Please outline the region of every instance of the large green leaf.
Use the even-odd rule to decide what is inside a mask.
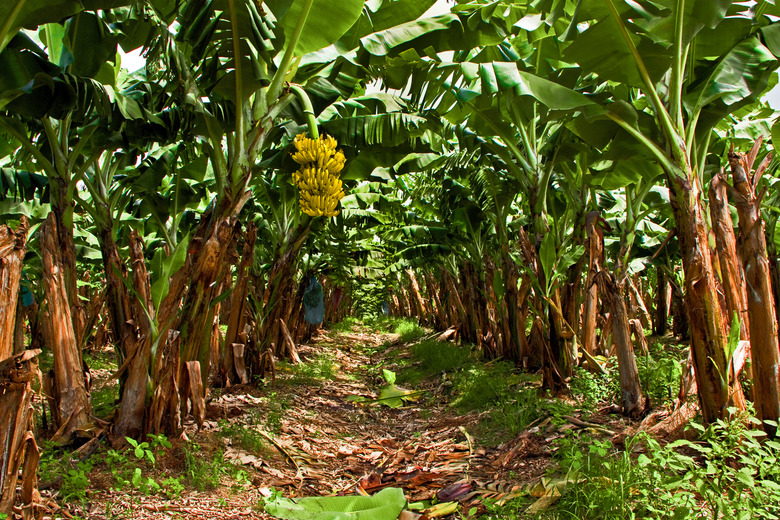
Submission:
[[[615,81],[634,86],[644,85],[637,65],[622,35],[622,30],[615,18],[607,17],[581,33],[564,52],[564,58],[569,62],[579,64],[585,71],[597,73],[602,79]],[[638,50],[652,80],[657,82],[668,69],[673,59],[667,48],[648,39],[634,34],[629,35]]]
[[[751,95],[761,92],[766,86],[769,77],[778,66],[778,62],[774,55],[763,45],[757,37],[750,37],[738,44],[712,67],[702,75],[708,79],[685,97],[685,102],[691,109],[705,106],[717,99],[721,99],[725,105],[732,105]]]
[[[386,488],[371,496],[315,497],[308,497],[295,500],[274,496],[267,500],[265,506],[265,511],[277,518],[289,520],[396,520],[406,504],[406,499],[401,488]]]
[[[82,12],[71,18],[65,26],[65,32],[64,45],[70,55],[68,59],[71,63],[73,73],[81,76],[94,77],[106,62],[115,60],[117,44],[116,38],[109,35],[104,23],[98,16],[88,12]]]
[[[299,56],[325,48],[339,40],[357,21],[363,9],[364,0],[341,0],[337,2],[325,0],[295,0],[291,3],[278,0],[273,0],[267,3],[277,18],[284,33],[286,43],[291,41],[307,4],[311,4],[310,9],[299,37],[295,45],[294,54]]]

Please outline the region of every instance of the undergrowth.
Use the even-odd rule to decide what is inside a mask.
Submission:
[[[609,440],[596,440],[587,435],[570,436],[560,440],[556,455],[565,485],[557,504],[540,516],[546,519],[599,519],[610,520],[644,518],[663,520],[681,520],[691,518],[708,518],[714,520],[780,519],[780,467],[777,463],[780,452],[780,442],[764,439],[764,432],[755,429],[761,423],[747,412],[732,416],[732,420],[719,420],[706,428],[695,422],[689,424],[698,439],[694,441],[680,440],[663,446],[649,435],[641,434],[627,439],[623,448],[616,447]]]

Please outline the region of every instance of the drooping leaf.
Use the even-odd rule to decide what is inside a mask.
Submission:
[[[273,0],[267,3],[279,20],[279,24],[283,30],[286,42],[290,42],[302,15],[305,4],[311,2],[311,7],[294,49],[294,55],[299,56],[325,48],[340,39],[355,23],[363,10],[364,0],[343,0],[336,2],[325,0],[295,0],[291,3]]]

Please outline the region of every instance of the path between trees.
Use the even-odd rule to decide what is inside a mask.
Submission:
[[[276,380],[260,387],[239,385],[211,395],[207,404],[206,422],[200,432],[192,422],[186,432],[192,444],[175,440],[171,449],[157,451],[155,466],[143,465],[143,477],[159,482],[178,474],[185,485],[179,496],[171,499],[160,493],[142,492],[129,486],[117,491],[114,470],[98,460],[90,474],[90,490],[84,503],[71,503],[52,517],[173,519],[177,518],[251,519],[271,518],[260,505],[274,490],[287,497],[354,494],[359,486],[370,493],[389,486],[402,487],[410,503],[454,493],[461,501],[462,512],[483,511],[483,502],[527,495],[552,464],[551,441],[564,435],[565,430],[588,425],[567,424],[556,427],[545,419],[506,443],[490,447],[478,434],[480,413],[459,414],[449,405],[447,378],[424,378],[402,408],[391,408],[376,401],[381,388],[387,385],[381,368],[396,369],[398,361],[411,357],[406,347],[398,343],[398,335],[356,329],[348,333],[322,332],[301,348],[302,366],[277,365]],[[219,484],[213,489],[203,489],[208,480]],[[623,424],[618,419],[607,427]]]

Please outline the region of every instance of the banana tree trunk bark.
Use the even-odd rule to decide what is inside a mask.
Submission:
[[[33,509],[37,491],[37,479],[36,472],[40,456],[33,432],[33,414],[32,399],[35,392],[31,386],[38,373],[37,357],[41,350],[28,350],[22,353],[0,362],[0,387],[4,388],[0,396],[0,442],[2,446],[0,453],[0,512],[11,518],[13,514],[13,507],[17,502],[17,486],[21,469],[21,507],[23,520],[35,518]]]
[[[132,282],[135,293],[133,299],[125,288],[120,298],[128,305],[124,310],[131,321],[123,323],[123,340],[125,360],[123,364],[127,366],[127,373],[121,393],[120,405],[113,433],[119,437],[130,437],[140,440],[145,432],[147,405],[150,397],[147,392],[149,379],[149,367],[151,363],[151,349],[152,333],[147,312],[150,317],[154,312],[149,284],[149,279],[144,256],[144,248],[142,240],[137,231],[133,230],[130,236],[130,257],[133,273]]]
[[[42,262],[42,279],[47,302],[47,310],[49,341],[53,352],[55,407],[53,411],[54,422],[62,439],[70,439],[77,430],[86,427],[89,423],[90,403],[84,380],[80,353],[72,320],[62,261],[63,248],[61,244],[55,215],[52,211],[40,230],[40,235]]]
[[[14,355],[14,345],[18,327],[16,323],[18,303],[24,255],[26,251],[26,242],[28,227],[27,219],[22,217],[21,223],[15,231],[4,225],[0,226],[0,362]]]
[[[423,274],[427,290],[427,294],[429,294],[434,308],[438,327],[443,330],[447,328],[447,320],[445,310],[440,299],[440,291],[438,285],[431,274],[427,270],[423,270]]]
[[[624,297],[625,282],[618,282],[612,274],[602,270],[595,278],[600,287],[602,297],[610,309],[613,339],[616,349],[621,390],[623,413],[628,416],[636,418],[644,411],[644,401],[639,380],[638,371],[631,338],[631,329]]]
[[[278,246],[263,295],[263,310],[262,327],[258,336],[262,342],[261,349],[269,348],[272,343],[275,349],[274,354],[282,358],[285,358],[285,339],[280,326],[280,320],[287,320],[294,303],[296,287],[295,281],[299,255],[309,231],[310,227],[309,223],[302,223],[296,229],[291,231],[286,241]]]
[[[411,292],[414,299],[418,320],[420,323],[428,325],[430,321],[428,309],[423,298],[422,297],[417,279],[414,273],[410,268],[406,272],[409,279]]]
[[[457,318],[452,324],[457,326],[460,334],[466,338],[471,339],[468,329],[468,320],[466,311],[463,303],[461,299],[453,277],[448,271],[445,271],[444,276],[444,280],[447,290],[447,298],[452,302],[451,307],[454,307]]]
[[[660,336],[664,336],[668,329],[668,308],[667,303],[669,296],[669,287],[664,270],[660,268],[656,268],[657,284],[655,299],[655,308],[654,331],[655,335]]]
[[[248,273],[254,258],[254,248],[257,236],[257,227],[251,223],[247,228],[245,235],[241,261],[237,269],[235,285],[231,295],[230,310],[226,333],[220,354],[220,369],[223,386],[235,382],[240,379],[234,369],[234,351],[233,344],[239,343],[239,335],[243,332],[247,316],[249,280]]]
[[[709,189],[709,199],[711,219],[714,231],[722,285],[729,319],[736,313],[741,321],[740,339],[749,341],[749,318],[747,310],[747,299],[741,263],[737,255],[737,248],[733,225],[728,203],[727,190],[727,183],[724,171],[722,171],[713,177]]]
[[[685,276],[684,289],[685,305],[690,326],[691,346],[699,391],[699,398],[704,420],[708,424],[725,415],[729,397],[725,351],[725,332],[717,285],[709,251],[707,226],[701,202],[702,194],[697,177],[686,164],[683,176],[669,171],[668,181]]]
[[[598,309],[598,286],[595,282],[596,275],[599,271],[604,258],[603,243],[603,233],[599,227],[599,212],[591,212],[586,217],[586,225],[588,260],[588,268],[585,286],[587,290],[583,310],[582,345],[586,352],[592,356],[596,354],[597,341],[596,336]]]
[[[645,304],[643,296],[632,279],[629,277],[627,281],[631,302],[633,307],[634,314],[640,321],[644,329],[652,330],[652,321],[648,310]]]
[[[763,194],[756,195],[755,187],[771,161],[769,154],[751,177],[750,173],[761,143],[759,139],[747,155],[734,153],[733,145],[729,153],[729,160],[736,197],[734,201],[739,217],[741,251],[747,288],[747,299],[750,327],[751,349],[753,363],[754,387],[753,398],[759,419],[777,421],[780,416],[780,348],[768,260],[763,220],[761,216],[760,205]],[[776,428],[765,423],[764,429],[771,438],[775,436]]]
[[[217,296],[218,282],[227,270],[227,263],[238,231],[235,219],[228,217],[216,221],[211,232],[204,241],[194,260],[192,269],[190,286],[184,301],[180,328],[181,336],[181,362],[178,376],[180,381],[184,381],[185,362],[198,361],[200,364],[202,388],[206,388],[209,371],[209,357],[214,311],[212,304]],[[180,392],[183,400],[188,389],[181,387]]]

